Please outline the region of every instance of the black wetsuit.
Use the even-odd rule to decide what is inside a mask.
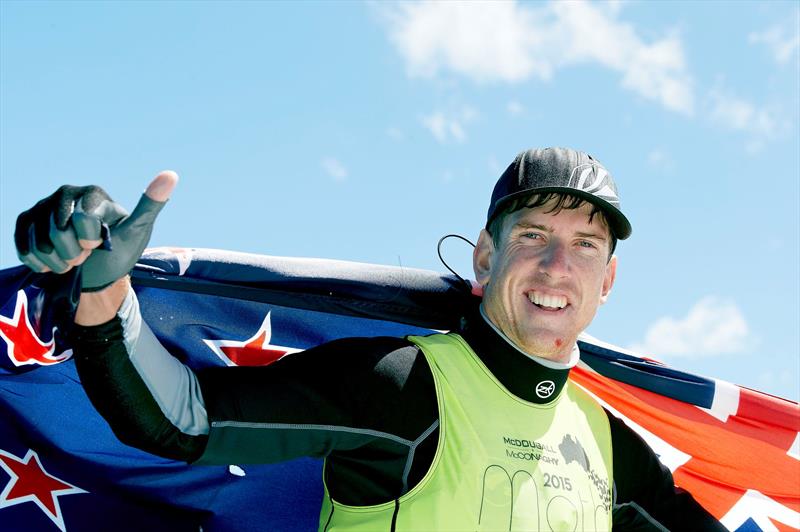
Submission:
[[[333,341],[286,357],[266,367],[227,367],[204,370],[197,375],[200,393],[214,441],[224,441],[226,428],[239,423],[260,423],[260,430],[248,431],[250,440],[237,442],[237,455],[221,455],[206,432],[181,430],[164,412],[129,359],[122,322],[119,316],[97,327],[76,327],[73,333],[75,358],[81,380],[91,400],[123,442],[158,455],[189,462],[268,463],[301,456],[326,457],[325,480],[332,498],[347,505],[370,505],[395,500],[417,484],[431,466],[438,440],[438,409],[433,378],[428,363],[418,347],[403,338],[350,338]],[[726,530],[686,492],[674,486],[671,474],[644,441],[621,421],[609,413],[613,450],[614,528],[628,530]],[[529,402],[542,403],[532,384],[551,379],[557,386],[553,399],[567,380],[569,370],[546,367],[519,351],[489,326],[475,308],[466,315],[460,332],[487,367],[511,393]]]

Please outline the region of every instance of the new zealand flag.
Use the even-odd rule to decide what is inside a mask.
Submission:
[[[259,466],[192,466],[154,456],[119,443],[82,390],[63,332],[68,325],[72,293],[67,279],[30,273],[24,266],[0,271],[0,531],[165,530],[316,530],[322,494],[321,461],[309,459]],[[427,271],[325,260],[278,258],[206,250],[156,249],[147,251],[131,274],[144,318],[173,356],[195,369],[216,365],[263,365],[300,350],[340,337],[421,334],[455,328],[456,310],[477,296],[461,280]],[[623,418],[648,441],[682,486],[731,530],[800,530],[800,407],[795,403],[727,383],[693,376],[587,337],[581,340],[582,361],[570,378]]]

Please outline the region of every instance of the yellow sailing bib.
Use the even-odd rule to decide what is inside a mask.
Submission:
[[[321,514],[320,530],[391,530],[394,521],[394,530],[473,530],[590,531],[611,529],[612,456],[610,430],[605,412],[591,397],[568,381],[560,394],[547,404],[533,404],[512,395],[489,371],[462,338],[455,334],[435,334],[427,337],[408,337],[423,350],[433,372],[440,416],[439,442],[432,466],[420,483],[396,501],[374,506],[354,507],[331,501],[327,493]],[[546,392],[549,381],[530,383]]]

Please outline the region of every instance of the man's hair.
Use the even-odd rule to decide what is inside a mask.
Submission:
[[[505,219],[508,215],[523,208],[535,208],[543,206],[555,199],[555,204],[544,213],[557,214],[564,209],[570,210],[579,208],[587,201],[582,198],[569,194],[557,192],[539,194],[535,193],[527,196],[511,200],[490,222],[487,226],[487,230],[492,238],[495,248],[499,248],[502,243],[502,230]],[[589,222],[592,223],[595,215],[599,215],[608,229],[610,237],[610,246],[608,260],[612,257],[616,247],[617,239],[610,227],[602,210],[592,203],[592,209],[589,215]]]

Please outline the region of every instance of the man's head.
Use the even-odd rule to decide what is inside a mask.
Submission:
[[[567,360],[578,334],[589,325],[599,305],[605,301],[613,285],[617,258],[612,257],[616,239],[626,239],[632,231],[629,222],[619,209],[619,199],[612,177],[600,163],[583,153],[563,148],[533,149],[520,154],[499,179],[494,190],[487,217],[486,229],[481,232],[474,254],[474,267],[477,281],[484,287],[483,309],[488,318],[516,344],[528,353],[560,361]]]

